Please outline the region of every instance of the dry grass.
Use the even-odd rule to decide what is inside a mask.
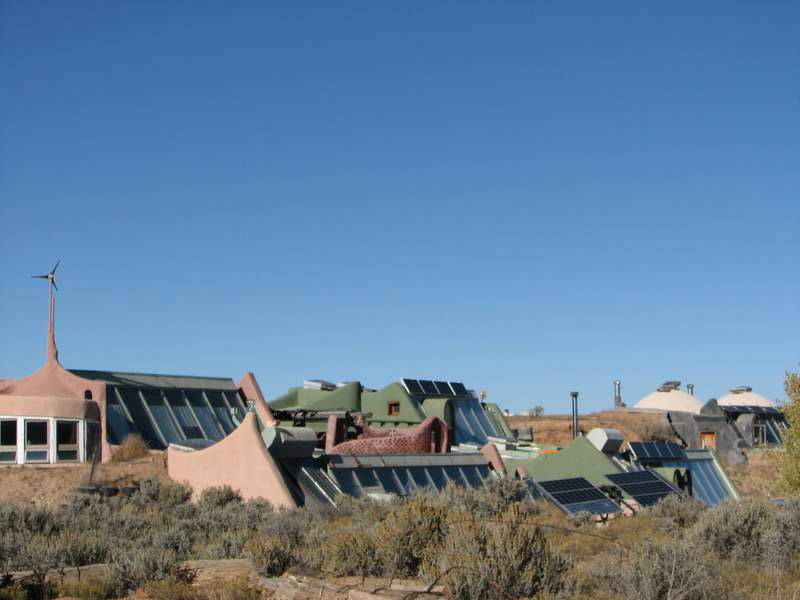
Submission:
[[[113,462],[124,462],[146,457],[150,454],[150,450],[146,443],[140,435],[136,434],[129,434],[123,439],[122,443],[113,453],[111,460]]]
[[[596,427],[617,429],[621,431],[626,440],[641,440],[643,436],[651,435],[651,432],[657,432],[659,436],[664,436],[663,417],[656,414],[638,413],[621,410],[617,411],[611,410],[579,416],[579,429],[585,433]],[[521,415],[507,417],[511,428],[517,428],[529,426],[533,428],[533,437],[535,442],[544,445],[566,446],[572,441],[571,420],[571,415],[549,415],[531,419],[527,416]]]
[[[726,469],[743,496],[752,496],[773,497],[781,495],[784,491],[782,487],[782,479],[780,475],[780,464],[782,452],[778,450],[753,450],[746,451],[748,462],[740,465],[726,465]]]
[[[55,506],[64,502],[81,486],[84,478],[88,476],[90,465],[65,465],[42,465],[8,466],[0,467],[0,501],[7,501]],[[109,463],[97,465],[94,482],[103,485],[122,487],[129,484],[134,480],[157,479],[165,483],[170,482],[166,469],[165,455],[155,452],[144,458],[124,463]]]

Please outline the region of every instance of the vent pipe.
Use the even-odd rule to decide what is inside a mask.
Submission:
[[[571,392],[572,402],[572,436],[574,440],[577,437],[578,433],[578,392],[576,391]]]
[[[626,406],[621,399],[621,380],[614,380],[614,407],[622,407]]]
[[[688,385],[687,383],[687,388],[689,395],[694,396],[694,384],[689,383]]]

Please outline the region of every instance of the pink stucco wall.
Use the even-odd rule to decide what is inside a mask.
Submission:
[[[259,498],[269,500],[275,507],[295,507],[296,503],[284,481],[278,465],[267,451],[263,442],[255,413],[249,412],[237,429],[220,441],[205,449],[192,452],[182,451],[171,446],[167,450],[169,477],[176,481],[186,483],[192,488],[195,498],[209,487],[227,485],[240,492],[244,499]]]

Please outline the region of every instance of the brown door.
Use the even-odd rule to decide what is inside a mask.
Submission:
[[[700,442],[701,448],[705,448],[709,447],[715,449],[716,449],[716,432],[700,432]]]

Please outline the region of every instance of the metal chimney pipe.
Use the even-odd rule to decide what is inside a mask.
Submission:
[[[687,386],[688,393],[693,396],[694,396],[694,384],[689,383]]]
[[[577,437],[578,433],[578,392],[576,391],[571,392],[572,402],[572,436],[574,440]]]
[[[621,380],[614,380],[614,406],[619,407],[623,406],[621,398]]]

